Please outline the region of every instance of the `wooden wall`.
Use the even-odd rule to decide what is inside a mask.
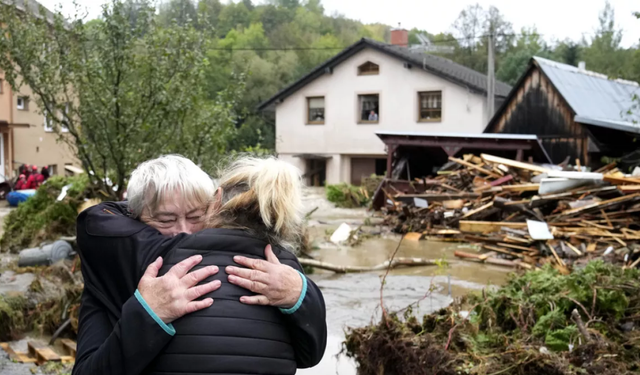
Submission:
[[[547,152],[554,163],[561,163],[568,155],[573,163],[577,157],[585,164],[589,163],[588,156],[588,133],[581,124],[575,123],[573,111],[537,66],[532,65],[524,78],[511,96],[508,103],[502,110],[498,117],[494,118],[484,132],[488,133],[534,134],[539,136]]]

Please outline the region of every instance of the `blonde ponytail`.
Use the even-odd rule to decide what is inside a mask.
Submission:
[[[260,236],[266,236],[270,243],[287,247],[294,247],[301,235],[302,215],[302,200],[301,191],[302,185],[300,171],[288,163],[278,160],[274,157],[264,158],[245,157],[234,162],[222,173],[219,181],[222,194],[220,208],[211,222],[214,227],[232,227],[248,229]]]

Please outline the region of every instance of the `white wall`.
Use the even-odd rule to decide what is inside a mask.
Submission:
[[[482,95],[470,93],[465,88],[423,71],[421,67],[403,68],[403,61],[371,49],[365,49],[336,67],[332,74],[326,74],[305,86],[276,106],[276,151],[283,156],[304,153],[330,154],[335,156],[328,162],[327,179],[330,184],[348,179],[349,159],[338,155],[385,155],[384,145],[375,134],[376,131],[444,132],[481,133],[486,123],[485,100]],[[418,91],[442,91],[442,122],[418,123]],[[359,111],[358,94],[380,94],[380,118],[378,124],[358,124]],[[306,125],[306,97],[325,96],[325,125]],[[372,61],[380,66],[380,75],[357,76],[357,67],[367,61]]]

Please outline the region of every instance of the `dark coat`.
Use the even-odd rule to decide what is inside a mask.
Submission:
[[[228,283],[224,267],[233,263],[232,256],[238,254],[263,259],[266,243],[239,230],[209,229],[193,235],[181,235],[167,239],[154,229],[126,216],[125,205],[114,203],[104,203],[84,211],[78,218],[78,243],[80,248],[85,288],[80,315],[77,360],[73,375],[90,374],[129,374],[152,373],[175,374],[199,373],[222,374],[294,374],[296,367],[310,367],[318,363],[323,356],[326,343],[325,307],[321,292],[311,280],[307,279],[307,293],[300,308],[294,314],[286,315],[275,307],[246,305],[239,302],[239,297],[253,293]],[[194,254],[203,254],[203,261],[196,268],[212,265],[220,266],[221,271],[207,281],[218,279],[223,282],[220,289],[208,295],[215,300],[210,308],[186,316],[174,322],[176,334],[172,337],[161,329],[132,295],[146,267],[159,256],[164,256],[163,273],[176,263]],[[282,249],[273,248],[280,261],[302,271],[294,255]]]

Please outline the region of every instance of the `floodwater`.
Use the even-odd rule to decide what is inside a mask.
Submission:
[[[476,249],[470,245],[450,242],[418,241],[405,241],[401,243],[396,256],[447,260],[448,267],[431,266],[403,268],[389,271],[383,293],[384,304],[388,311],[397,311],[417,301],[422,301],[412,310],[417,314],[425,314],[446,306],[455,298],[468,292],[502,284],[510,271],[500,267],[457,261],[452,253],[459,248],[472,253]],[[385,232],[383,228],[374,225],[382,220],[361,209],[355,210],[336,209],[323,198],[323,189],[309,189],[305,194],[305,203],[309,211],[318,206],[309,221],[310,235],[317,249],[311,254],[316,260],[341,265],[374,266],[389,259],[398,246],[401,236]],[[360,327],[380,320],[380,285],[384,271],[355,274],[337,275],[330,272],[318,271],[310,276],[322,289],[327,308],[328,342],[326,353],[320,364],[312,369],[300,370],[299,375],[321,375],[334,374],[347,375],[356,374],[355,363],[344,356],[339,356],[346,327]],[[363,224],[368,216],[367,224],[374,223],[362,228],[368,232],[382,232],[381,236],[372,238],[355,247],[335,245],[327,241],[328,234],[344,222],[355,228]]]

